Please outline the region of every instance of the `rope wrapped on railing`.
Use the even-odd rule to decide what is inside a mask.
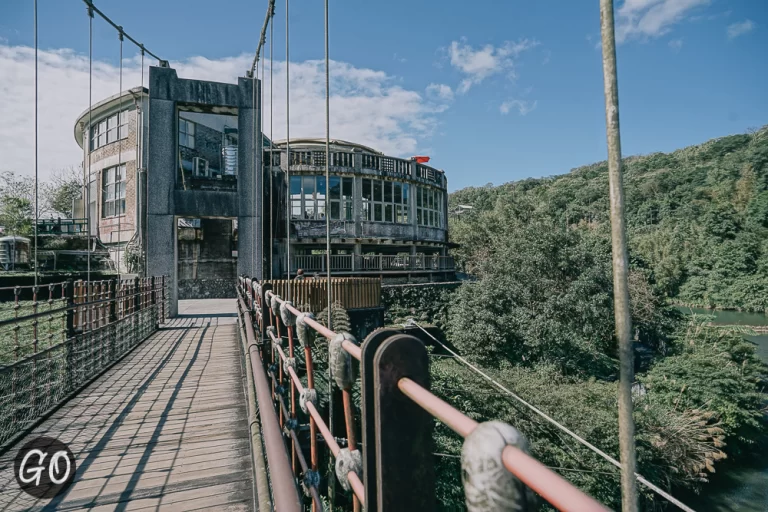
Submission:
[[[344,489],[352,490],[355,510],[364,504],[367,511],[413,509],[434,510],[434,470],[430,446],[434,419],[442,422],[465,439],[461,457],[467,509],[471,512],[505,510],[524,510],[534,499],[533,491],[561,511],[602,511],[606,508],[528,454],[526,440],[510,425],[494,421],[479,424],[429,391],[429,373],[426,349],[419,339],[395,329],[380,329],[370,334],[361,347],[350,333],[337,333],[318,322],[312,314],[299,311],[293,304],[248,278],[240,278],[238,288],[242,301],[254,311],[254,317],[267,342],[262,347],[272,355],[268,373],[271,377],[273,402],[282,412],[280,419],[290,438],[295,478],[300,465],[302,476],[299,480],[313,498],[313,510],[322,507],[317,498],[317,430],[335,459],[336,478]],[[328,340],[328,362],[333,383],[343,394],[347,446],[342,448],[319,411],[313,378],[312,349],[318,334]],[[353,358],[361,363],[363,438],[362,452],[358,449],[351,392],[357,380]],[[296,430],[298,426],[295,403],[296,392],[299,396],[300,408],[310,418],[311,464],[307,464]],[[298,371],[294,349],[294,330],[305,352],[307,386],[303,384]],[[284,396],[289,388],[291,392],[290,407]]]

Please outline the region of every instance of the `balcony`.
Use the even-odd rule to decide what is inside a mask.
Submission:
[[[336,274],[355,274],[410,273],[449,272],[456,270],[452,256],[428,255],[423,254],[412,256],[383,255],[331,255],[331,273]],[[291,257],[291,274],[302,268],[306,274],[326,272],[326,256],[322,254],[314,255],[295,255]]]

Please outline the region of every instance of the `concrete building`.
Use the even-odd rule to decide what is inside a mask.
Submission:
[[[145,183],[144,178],[146,154],[143,149],[148,130],[148,119],[145,114],[148,103],[148,89],[137,87],[109,97],[96,103],[80,115],[74,124],[74,138],[83,150],[83,168],[88,178],[89,187],[82,195],[85,201],[77,201],[74,207],[73,218],[90,218],[90,234],[100,240],[109,250],[112,259],[122,272],[137,270],[136,263],[129,264],[126,254],[140,254],[143,243],[142,212],[146,212]],[[86,201],[89,205],[83,211]]]
[[[280,200],[273,202],[274,260],[271,266],[274,275],[285,276],[287,265],[285,242],[286,213],[290,210],[290,244],[291,276],[300,268],[309,274],[326,272],[326,215],[330,215],[331,249],[331,273],[339,276],[362,275],[379,275],[390,281],[446,279],[454,270],[452,258],[448,256],[447,215],[447,182],[444,172],[411,159],[404,159],[388,156],[369,147],[341,140],[332,140],[330,146],[330,183],[326,188],[325,165],[326,155],[324,139],[292,139],[290,145],[290,209],[286,204],[288,197],[284,189],[287,154],[285,141],[275,141],[274,146],[266,149],[264,159],[269,165],[274,192]]]
[[[83,149],[84,167],[90,185],[86,194],[92,234],[108,247],[122,271],[170,276],[173,313],[177,298],[233,297],[235,275],[245,274],[261,278],[284,278],[302,268],[309,274],[325,274],[325,216],[330,215],[332,243],[331,271],[336,275],[380,275],[391,280],[440,280],[451,277],[453,265],[447,254],[447,184],[444,172],[415,161],[391,157],[363,145],[337,140],[331,142],[331,184],[326,191],[324,140],[301,139],[291,140],[289,168],[285,142],[272,144],[260,131],[260,82],[249,77],[239,78],[237,84],[181,79],[171,67],[151,67],[148,88],[139,87],[100,101],[81,114],[75,125],[75,138]],[[291,267],[286,259],[290,242]]]

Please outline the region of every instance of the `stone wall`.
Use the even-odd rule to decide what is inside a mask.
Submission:
[[[233,298],[237,298],[235,287],[235,279],[179,279],[178,284],[178,299],[182,300],[187,299]]]

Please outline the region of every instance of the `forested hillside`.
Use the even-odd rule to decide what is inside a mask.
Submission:
[[[663,295],[677,302],[698,306],[764,311],[768,306],[768,126],[752,133],[728,136],[666,154],[662,153],[626,158],[624,164],[628,235],[634,267],[650,270],[652,281]],[[473,212],[452,220],[450,236],[461,247],[454,252],[466,270],[473,272],[494,245],[488,241],[497,236],[515,237],[516,233],[495,230],[495,217],[509,215],[522,222],[533,220],[551,222],[556,226],[592,231],[600,237],[608,236],[609,210],[607,162],[576,168],[566,175],[540,179],[528,179],[495,187],[467,188],[450,195],[450,205],[465,204],[473,206]]]
[[[768,370],[738,329],[709,325],[709,317],[684,317],[669,301],[758,310],[768,307],[768,127],[752,134],[731,136],[667,154],[627,158],[625,166],[631,268],[629,281],[636,352],[635,416],[638,472],[675,494],[689,491],[705,493],[713,472],[724,474],[765,449]],[[617,393],[618,357],[615,344],[607,166],[601,162],[555,178],[531,179],[500,186],[464,189],[451,195],[451,205],[468,204],[475,208],[451,219],[450,236],[460,245],[454,252],[463,268],[477,278],[451,291],[444,290],[393,309],[389,316],[409,315],[441,327],[444,339],[463,355],[509,389],[609,454],[618,455]],[[500,419],[516,427],[528,438],[534,455],[610,507],[621,508],[617,470],[512,398],[489,385],[454,359],[440,356],[432,360],[433,388],[444,398],[480,421]],[[445,510],[461,509],[463,500],[458,459],[461,441],[440,424],[436,441],[439,495]],[[643,510],[665,510],[666,501],[641,487]]]

